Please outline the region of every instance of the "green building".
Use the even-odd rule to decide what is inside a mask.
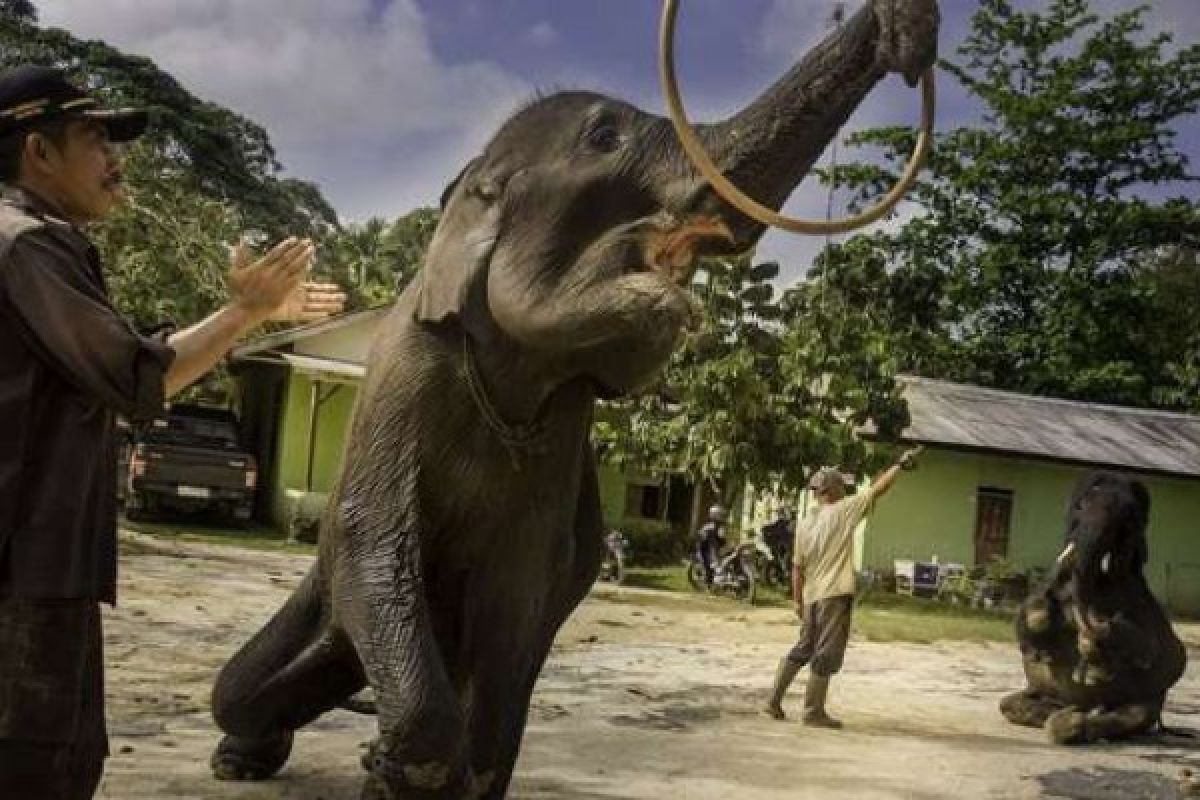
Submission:
[[[318,508],[340,473],[345,441],[368,354],[378,326],[391,311],[389,306],[341,315],[322,322],[260,337],[234,350],[230,359],[238,382],[238,406],[245,442],[258,461],[260,477],[256,517],[285,529],[299,503]],[[695,511],[692,485],[675,475],[628,474],[603,466],[599,472],[605,520],[609,525],[686,530]]]
[[[888,571],[900,559],[981,566],[1002,558],[1020,570],[1051,565],[1062,548],[1068,499],[1076,481],[1087,470],[1104,469],[1134,474],[1144,482],[1151,496],[1147,578],[1156,595],[1176,614],[1200,615],[1200,416],[1063,401],[912,377],[901,379],[912,419],[902,438],[926,446],[918,471],[905,474],[863,525],[857,550],[860,568]]]

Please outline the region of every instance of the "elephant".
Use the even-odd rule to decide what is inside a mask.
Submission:
[[[1044,728],[1052,742],[1065,745],[1117,739],[1150,733],[1161,727],[1161,715],[1168,691],[1185,673],[1186,649],[1173,630],[1165,612],[1152,593],[1142,573],[1148,558],[1147,527],[1151,496],[1142,482],[1127,475],[1095,471],[1080,477],[1069,503],[1064,549],[1042,585],[1021,606],[1015,622],[1028,688],[1001,699],[1000,711],[1013,724]]]
[[[763,235],[763,225],[737,213],[698,176],[665,119],[607,95],[566,90],[535,99],[510,117],[442,193],[440,219],[419,274],[396,302],[376,337],[350,425],[343,465],[321,523],[316,564],[281,610],[222,667],[213,689],[212,714],[224,735],[211,759],[219,779],[260,780],[274,775],[289,758],[293,732],[370,686],[378,716],[378,736],[364,757],[363,798],[503,798],[507,794],[535,683],[557,631],[594,583],[603,555],[603,521],[590,433],[596,401],[642,390],[659,374],[697,309],[686,288],[697,259],[747,251]],[[913,83],[935,60],[939,14],[935,0],[873,0],[749,105],[726,119],[697,128],[721,169],[761,201],[779,208],[861,101],[890,72]]]

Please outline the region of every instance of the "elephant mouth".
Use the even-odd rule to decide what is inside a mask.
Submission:
[[[670,219],[656,222],[643,239],[643,258],[645,270],[660,275],[670,283],[679,286],[685,286],[692,274],[698,257],[718,246],[734,243],[734,236],[724,221],[716,216],[693,216],[681,222]]]

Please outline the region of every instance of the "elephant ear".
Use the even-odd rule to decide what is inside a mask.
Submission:
[[[499,231],[499,206],[494,193],[479,190],[476,175],[479,158],[467,165],[459,175],[446,187],[441,199],[442,217],[428,250],[421,273],[416,312],[417,321],[437,323],[452,317],[462,318],[469,315],[469,304],[478,281],[485,279],[487,268]]]

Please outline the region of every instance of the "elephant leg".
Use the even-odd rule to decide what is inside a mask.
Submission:
[[[1109,709],[1097,709],[1085,712],[1072,708],[1062,709],[1049,716],[1045,725],[1049,738],[1056,744],[1070,745],[1126,738],[1152,731],[1159,719],[1160,708],[1150,704],[1130,704]]]
[[[531,644],[523,673],[514,677],[511,702],[505,704],[502,699],[493,705],[495,718],[501,723],[495,731],[486,730],[486,719],[473,720],[472,739],[475,748],[472,752],[478,795],[482,800],[505,800],[518,756],[527,720],[530,701],[537,680],[559,629],[587,594],[598,576],[604,552],[603,531],[599,499],[594,493],[596,485],[590,459],[585,464],[585,479],[579,503],[570,566],[561,579],[560,588],[552,594],[535,638]]]
[[[1003,698],[1000,704],[1000,710],[1009,722],[1018,725],[1037,728],[1042,728],[1049,717],[1063,708],[1063,703],[1029,689],[1011,694]]]
[[[337,577],[338,616],[374,689],[380,734],[363,760],[369,774],[360,796],[365,800],[459,800],[469,796],[470,778],[463,712],[437,642],[423,582],[415,538],[402,532],[384,546],[372,546],[369,552],[359,551],[342,561],[343,572]]]
[[[264,780],[282,768],[290,753],[293,732],[359,690],[365,683],[362,670],[345,640],[325,627],[314,572],[310,574],[274,618],[225,665],[217,679],[212,698],[213,716],[226,735],[217,747],[211,761],[215,777],[225,780]]]

